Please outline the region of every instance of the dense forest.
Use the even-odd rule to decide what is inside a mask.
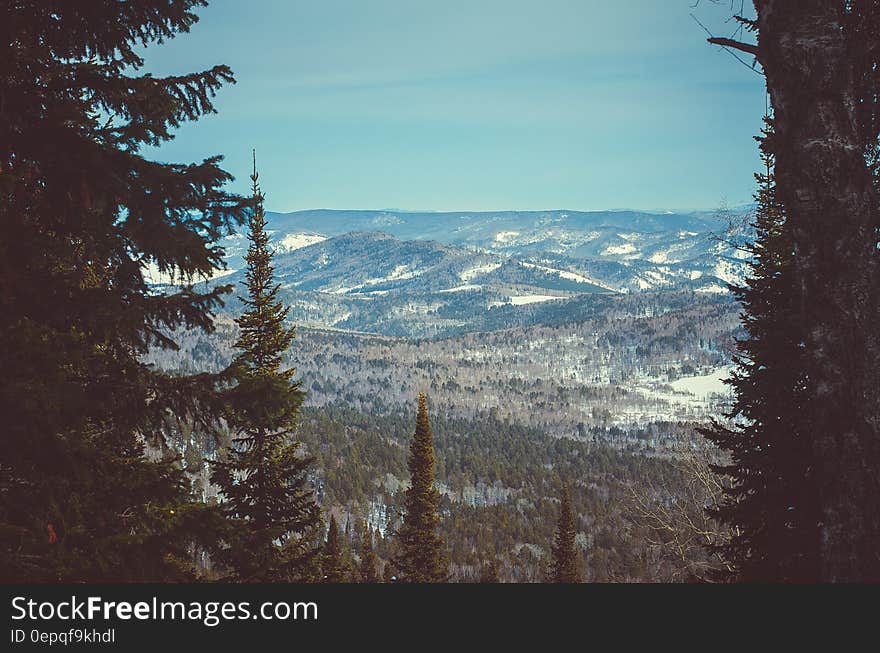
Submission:
[[[634,493],[646,501],[689,501],[687,468],[675,459],[622,451],[608,440],[611,436],[601,429],[581,439],[551,437],[544,432],[486,415],[470,420],[435,417],[431,418],[436,459],[436,478],[440,494],[441,533],[447,545],[453,581],[477,581],[483,564],[494,560],[501,581],[533,582],[545,579],[555,524],[551,516],[557,511],[560,485],[569,479],[580,554],[586,579],[602,581],[684,580],[689,572],[684,563],[665,552],[634,506]],[[357,556],[363,520],[376,532],[377,552],[382,561],[388,561],[395,544],[390,534],[401,517],[404,487],[408,484],[407,447],[413,431],[412,410],[380,416],[366,415],[342,405],[303,409],[297,437],[315,460],[313,476],[317,497],[326,513],[335,514],[351,554]],[[173,445],[187,452],[185,466],[196,493],[213,494],[205,480],[202,448],[212,442],[187,429],[176,432]],[[693,423],[658,424],[631,436],[646,442],[664,435],[679,442],[695,436]]]
[[[735,338],[742,334],[738,320],[739,306],[729,297],[686,292],[655,292],[583,300],[592,315],[587,321],[570,314],[568,322],[463,334],[449,338],[412,340],[323,329],[298,328],[296,346],[290,349],[288,363],[296,368],[307,392],[306,405],[319,406],[343,402],[365,413],[381,413],[410,407],[421,387],[445,413],[468,417],[487,412],[558,435],[570,436],[595,426],[617,427],[626,433],[655,421],[705,420],[725,405],[725,387],[717,383],[716,396],[693,397],[674,386],[678,379],[713,374],[730,366],[735,350]],[[150,352],[148,359],[169,372],[184,373],[223,369],[231,359],[237,328],[231,317],[222,313],[215,321],[215,332],[209,335],[194,329],[173,334],[178,350]]]

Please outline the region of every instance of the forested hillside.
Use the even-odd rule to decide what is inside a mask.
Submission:
[[[695,434],[692,423],[656,423],[628,435],[647,446],[647,451],[626,452],[612,445],[624,434],[596,428],[579,438],[560,438],[486,414],[474,419],[432,418],[437,464],[436,473],[441,495],[441,533],[448,547],[454,581],[478,581],[482,563],[496,559],[501,581],[542,582],[545,578],[554,523],[546,518],[558,505],[557,491],[561,481],[569,478],[578,533],[576,543],[582,553],[588,581],[651,581],[688,579],[682,564],[653,543],[656,537],[633,508],[633,492],[648,500],[688,501],[686,471],[672,459],[652,455],[649,443],[667,440],[694,446]],[[413,412],[400,410],[383,416],[363,414],[343,405],[304,409],[296,436],[316,459],[313,478],[323,510],[335,514],[349,550],[357,552],[363,519],[376,531],[377,554],[386,563],[395,549],[390,531],[399,524],[403,490],[407,485],[406,446],[413,431]],[[198,491],[206,489],[201,452],[213,458],[216,450],[205,439],[185,428],[175,436],[176,445],[187,451],[186,468]]]
[[[727,390],[721,381],[731,360],[734,339],[739,332],[738,305],[728,297],[684,292],[680,293],[639,293],[625,296],[589,295],[576,300],[576,304],[541,314],[542,324],[529,324],[501,329],[432,340],[417,340],[299,327],[296,343],[288,350],[289,363],[297,369],[307,394],[307,405],[320,406],[342,402],[362,412],[378,414],[410,406],[419,390],[426,390],[444,414],[470,417],[489,413],[557,435],[572,436],[587,428],[619,426],[624,431],[657,420],[702,420],[724,405]],[[215,335],[195,331],[175,333],[180,350],[151,353],[150,359],[165,369],[179,373],[221,369],[228,363],[236,331],[231,320],[220,317]]]

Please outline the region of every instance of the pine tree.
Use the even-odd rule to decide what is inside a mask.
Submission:
[[[876,337],[880,310],[880,251],[878,244],[880,197],[869,162],[880,133],[877,28],[880,23],[880,5],[874,0],[755,0],[758,45],[745,47],[762,65],[773,110],[774,132],[766,147],[774,156],[775,191],[784,212],[793,252],[793,290],[797,321],[803,325],[803,354],[797,361],[805,382],[800,434],[814,461],[812,487],[819,504],[816,539],[807,544],[819,548],[819,581],[880,581],[880,556],[876,555],[880,532],[880,338]]]
[[[328,583],[339,583],[346,582],[347,578],[347,569],[343,559],[343,553],[340,535],[337,522],[335,516],[331,515],[329,526],[325,544],[323,548],[321,561],[322,575],[323,582]]]
[[[284,326],[289,309],[278,298],[279,285],[275,283],[262,199],[255,162],[252,182],[254,211],[249,220],[246,280],[247,296],[240,298],[246,309],[236,320],[241,332],[235,346],[239,351],[230,368],[234,386],[227,392],[226,419],[233,436],[226,459],[213,462],[212,480],[222,490],[224,511],[234,528],[227,547],[218,553],[218,559],[230,569],[232,579],[248,582],[279,582],[301,580],[315,551],[311,543],[320,524],[320,513],[306,474],[313,459],[298,456],[299,443],[290,440],[304,395],[297,382],[293,381],[294,370],[281,368],[284,353],[294,339],[294,328]]]
[[[378,564],[378,560],[373,548],[372,533],[368,523],[364,521],[361,539],[359,573],[359,578],[361,583],[379,583],[379,578],[377,568]]]
[[[406,492],[403,522],[396,534],[400,549],[394,560],[400,582],[421,583],[444,582],[448,579],[447,563],[443,549],[443,542],[438,534],[439,520],[438,508],[440,500],[439,492],[434,486],[434,471],[435,461],[432,436],[427,409],[427,401],[424,393],[420,393],[415,433],[412,441],[408,463],[412,483]]]
[[[161,450],[168,415],[187,415],[207,427],[216,420],[217,376],[171,378],[140,360],[150,347],[175,348],[170,332],[180,326],[212,330],[212,315],[227,287],[198,291],[191,281],[211,275],[222,263],[223,250],[213,243],[243,219],[247,202],[222,190],[231,177],[219,167],[220,156],[195,164],[158,163],[143,156],[141,149],[169,140],[175,127],[213,111],[212,95],[233,76],[225,65],[203,72],[165,78],[135,74],[144,65],[137,49],[188,31],[198,19],[192,8],[206,4],[200,0],[145,0],[135,3],[46,3],[39,0],[25,0],[0,5],[0,98],[0,370],[0,405],[4,438],[0,477],[0,578],[27,581],[122,581],[192,578],[188,549],[195,538],[213,539],[216,513],[190,501],[188,487],[172,454],[155,463],[144,458],[146,444]],[[147,266],[175,275],[181,286],[160,291],[147,285]]]
[[[581,579],[578,567],[578,556],[575,544],[576,531],[568,487],[563,484],[557,528],[554,538],[554,542],[551,550],[552,558],[550,573],[550,581],[556,583],[580,583]]]
[[[733,570],[733,579],[754,582],[815,582],[819,577],[819,513],[815,474],[817,467],[810,448],[809,426],[803,419],[808,384],[804,374],[804,324],[797,319],[798,307],[795,300],[792,235],[775,191],[773,154],[764,146],[773,131],[769,118],[761,142],[764,172],[755,175],[758,185],[754,221],[755,241],[746,247],[752,258],[746,285],[730,287],[743,306],[742,321],[747,337],[738,342],[737,370],[731,379],[735,400],[725,423],[715,422],[701,433],[730,454],[730,463],[715,468],[732,480],[721,504],[713,507],[712,512],[734,535],[717,549]]]

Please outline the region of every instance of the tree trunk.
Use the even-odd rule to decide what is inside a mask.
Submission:
[[[805,342],[809,400],[805,422],[810,428],[821,516],[817,529],[820,581],[880,581],[880,493],[878,393],[877,292],[876,194],[858,130],[854,70],[846,35],[841,25],[842,0],[755,0],[759,27],[758,58],[764,68],[773,109],[775,133],[769,146],[776,156],[776,186],[793,238],[800,312],[807,335]]]

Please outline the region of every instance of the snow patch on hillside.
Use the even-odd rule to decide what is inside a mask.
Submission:
[[[728,289],[726,287],[716,284],[712,284],[698,288],[697,288],[695,292],[706,293],[723,294],[728,292]]]
[[[409,265],[402,264],[396,266],[392,272],[388,276],[381,279],[370,280],[366,283],[378,283],[386,281],[411,279],[421,273],[421,271],[410,271]]]
[[[728,394],[731,388],[723,382],[730,377],[731,369],[726,367],[718,369],[707,375],[698,376],[684,377],[670,383],[671,386],[677,391],[686,392],[695,396],[704,398],[716,394]]]
[[[188,281],[180,275],[175,273],[162,273],[153,261],[144,266],[143,275],[144,281],[149,285],[176,285]],[[237,269],[226,269],[224,270],[216,270],[210,275],[205,278],[197,276],[192,280],[198,282],[215,280],[235,273]]]
[[[520,262],[523,266],[534,269],[538,269],[544,272],[557,275],[561,278],[574,281],[578,283],[584,283],[594,285],[613,292],[619,292],[614,288],[604,283],[577,273],[526,262]]]
[[[510,296],[510,303],[516,306],[529,304],[548,301],[565,299],[564,297],[545,295],[519,295],[519,296]]]
[[[621,245],[610,245],[602,251],[602,255],[624,255],[631,254],[637,251],[635,246],[631,243],[626,243]]]
[[[324,241],[327,237],[319,234],[299,233],[292,233],[284,236],[276,243],[276,248],[279,253],[286,253]]]
[[[468,282],[479,275],[491,273],[501,267],[502,263],[498,262],[492,262],[487,264],[473,266],[462,271],[458,275],[463,282]]]
[[[513,240],[522,233],[518,231],[500,231],[495,236],[495,242],[505,243]]]
[[[467,291],[474,290],[481,290],[483,286],[472,284],[467,284],[437,291],[443,293],[450,293]]]
[[[720,257],[715,265],[713,273],[716,277],[727,283],[737,284],[742,282],[741,266],[736,264],[729,260]]]

